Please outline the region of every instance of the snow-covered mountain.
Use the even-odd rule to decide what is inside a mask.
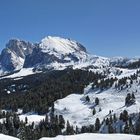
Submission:
[[[40,43],[31,43],[17,39],[13,39],[9,41],[6,45],[6,48],[2,50],[0,57],[0,74],[1,76],[7,73],[15,72],[16,70],[20,70],[23,68],[27,68],[44,69],[54,70],[64,69],[70,67],[75,69],[77,68],[82,69],[80,68],[86,69],[90,69],[100,68],[104,67],[109,66],[109,60],[110,59],[92,55],[89,54],[84,46],[78,42],[70,39],[66,39],[59,37],[53,37],[49,36],[42,39]]]
[[[28,55],[25,60],[24,66],[25,68],[32,67],[47,66],[53,63],[57,63],[61,64],[68,63],[76,62],[85,60],[86,59],[88,54],[87,53],[85,47],[79,43],[70,39],[66,39],[58,37],[51,37],[49,36],[45,38],[36,46],[37,47],[33,50],[32,54]]]
[[[0,63],[1,71],[5,72],[7,71],[11,72],[16,70],[20,70],[23,66],[26,55],[31,54],[33,49],[35,46],[31,43],[19,40],[20,39],[12,39],[6,44],[6,48],[2,50],[0,57]]]
[[[84,69],[100,71],[108,67],[129,67],[129,65],[132,69],[134,63],[137,66],[139,66],[139,59],[137,58],[132,59],[120,57],[108,58],[93,55],[89,54],[84,46],[78,42],[70,39],[66,39],[59,37],[54,37],[48,36],[41,40],[41,42],[37,43],[32,43],[24,41],[17,39],[12,39],[6,44],[6,48],[2,50],[0,57],[0,74],[1,76],[7,73],[15,72],[17,70],[21,70],[22,68],[26,68],[26,69],[30,68],[40,70],[44,69],[55,70],[60,70],[68,68],[79,69]]]
[[[57,62],[57,64],[60,68],[62,64],[70,65],[72,63],[83,61],[87,59],[88,55],[88,54],[84,46],[77,42],[70,39],[66,39],[58,37],[51,37],[49,36],[42,39],[40,43],[35,43],[35,44],[24,41],[17,39],[12,39],[6,44],[6,48],[3,49],[0,56],[0,69],[1,75],[5,73],[11,72],[22,69],[23,67],[25,68],[34,67],[38,67],[38,68],[43,66],[46,68],[50,68],[50,67],[54,68]]]

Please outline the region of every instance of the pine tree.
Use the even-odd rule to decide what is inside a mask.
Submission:
[[[106,125],[109,125],[109,119],[107,118],[105,122],[106,122]]]
[[[78,126],[76,126],[76,130],[75,133],[78,134],[79,134],[79,130]]]
[[[95,104],[98,105],[99,105],[99,98],[97,98],[99,97],[95,98]]]
[[[129,126],[132,126],[132,119],[133,118],[129,117]]]
[[[51,112],[54,113],[54,103],[52,103],[52,105]]]
[[[4,123],[2,126],[2,133],[6,135],[8,135],[8,132]]]
[[[131,99],[131,95],[132,94],[128,93],[125,99],[125,105],[129,105],[129,103]]]
[[[40,138],[39,134],[40,134],[38,129],[35,129],[34,132],[34,140],[38,140]],[[48,135],[47,134],[47,136],[48,136]]]
[[[69,121],[67,121],[66,128],[66,134],[69,135],[71,134],[71,127]]]
[[[94,133],[95,131],[94,125],[90,125],[89,128],[89,133]]]
[[[96,113],[95,107],[92,112],[93,115],[97,114]]]
[[[89,102],[90,102],[90,100],[89,96],[86,96],[86,101]]]
[[[43,126],[41,133],[41,137],[47,137],[47,132],[45,126]]]
[[[111,124],[113,123],[113,119],[111,114],[110,117],[110,119],[109,120]]]
[[[137,121],[136,122],[136,135],[140,135],[140,114],[139,112],[139,117]]]
[[[45,119],[45,123],[48,123],[48,115],[46,113]]]
[[[114,113],[113,118],[114,123],[116,123],[117,119],[116,114],[115,115]]]
[[[136,100],[135,99],[135,96],[133,92],[132,94],[132,99]]]
[[[123,112],[123,120],[125,123],[128,119],[129,118],[128,113],[125,109]]]
[[[100,121],[98,117],[95,122],[95,131],[98,132],[100,128]]]
[[[62,130],[65,126],[65,121],[62,115],[59,115],[59,125]]]
[[[26,131],[25,133],[25,127],[23,126],[22,125],[19,129],[19,134],[17,135],[20,140],[26,140],[25,136],[26,134],[25,135]]]
[[[101,110],[103,109],[99,108],[99,112],[103,111]]]
[[[122,120],[123,120],[123,113],[120,113],[120,115],[119,119]]]
[[[26,116],[25,118],[25,122],[27,125],[28,121],[28,118]]]
[[[124,133],[129,134],[129,126],[127,122],[127,120],[124,127]]]
[[[114,130],[111,123],[109,123],[108,128],[108,133],[114,133]]]

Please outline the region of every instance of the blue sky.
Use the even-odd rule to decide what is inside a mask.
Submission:
[[[140,56],[140,0],[0,0],[0,49],[4,48],[6,42],[11,38],[18,38],[34,42],[38,42],[44,37],[49,35],[54,36],[59,36],[67,38],[71,38],[76,40],[82,43],[87,49],[90,53],[99,55],[104,56],[126,56],[130,57],[135,56]]]

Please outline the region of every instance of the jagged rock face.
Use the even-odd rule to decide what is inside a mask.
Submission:
[[[3,50],[0,56],[0,60],[1,68],[7,71],[9,71],[18,70],[22,68],[24,63],[25,57],[26,55],[31,54],[33,49],[35,46],[32,44],[28,42],[22,41],[15,39],[10,40],[6,45],[6,48],[4,49]]]
[[[36,47],[30,55],[27,55],[25,61],[24,66],[25,68],[30,67],[46,65],[50,64],[54,62],[63,63],[68,63],[73,61],[74,62],[83,61],[81,60],[86,59],[87,55],[86,49],[79,43],[75,41],[73,41],[69,39],[65,39],[58,37],[46,37]]]
[[[12,40],[11,40],[6,44],[6,48],[8,48],[13,51],[13,52],[17,54],[18,57],[25,58],[26,55],[31,54],[33,49],[35,46],[32,44],[28,42],[23,41],[15,39]]]
[[[45,38],[39,43],[34,44],[16,39],[13,39],[9,41],[6,45],[6,46],[5,50],[4,48],[0,56],[0,68],[1,70],[10,72],[21,69],[24,65],[25,68],[32,67],[38,67],[43,66],[47,67],[47,65],[52,65],[50,64],[55,62],[60,63],[65,63],[78,62],[82,61],[86,59],[88,55],[84,46],[79,43],[70,39],[66,39],[58,37],[50,37],[50,36]]]
[[[96,68],[101,69],[105,67],[125,67],[130,65],[131,63],[131,68],[133,68],[133,62],[136,66],[140,66],[139,59],[130,59],[121,57],[115,58],[105,58],[98,56],[93,56],[88,54],[85,47],[79,43],[75,41],[70,39],[66,39],[58,37],[51,37],[49,36],[43,39],[42,39],[40,43],[33,44],[28,42],[22,41],[17,39],[13,39],[9,41],[6,45],[6,47],[2,52],[0,56],[0,75],[3,75],[5,71],[8,72],[12,72],[16,70],[19,70],[23,68],[30,68],[30,67],[42,69],[42,68],[49,69],[66,68],[70,66],[77,68],[76,65],[79,64],[82,64],[78,66],[82,68],[87,68]]]
[[[49,56],[48,54],[43,54],[45,53],[41,52],[40,48],[36,47],[35,49],[34,47],[33,53],[29,55],[27,55],[25,60],[24,67],[26,68],[36,66],[39,64],[41,65],[42,64],[47,64],[52,62],[53,60],[53,56]]]

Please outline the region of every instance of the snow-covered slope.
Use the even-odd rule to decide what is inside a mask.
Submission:
[[[26,68],[28,69],[24,68],[20,70],[21,71],[16,72],[13,74],[6,76],[5,76],[0,79],[7,78],[23,78],[21,77],[26,76],[31,75],[36,73],[34,71],[33,73],[33,68]]]
[[[25,120],[26,116],[28,120],[28,124],[32,124],[33,121],[35,124],[35,125],[39,123],[40,121],[45,120],[45,115],[40,115],[32,113],[28,113],[26,114],[19,115],[19,117],[21,121],[25,122]]]
[[[42,40],[40,44],[41,45],[39,45],[43,52],[50,54],[54,54],[53,53],[56,55],[60,55],[57,57],[61,57],[61,55],[66,55],[72,53],[70,54],[75,53],[80,53],[78,54],[81,59],[83,59],[84,55],[86,54],[86,50],[82,45],[77,42],[70,39],[66,39],[58,37],[53,37],[49,36],[43,39]]]
[[[54,138],[42,138],[39,140],[91,140],[95,139],[102,140],[139,140],[139,136],[132,135],[122,134],[98,134],[86,133],[84,134],[75,135],[67,136],[58,136]],[[0,134],[0,140],[19,140],[19,139],[14,137],[2,134]]]
[[[96,89],[92,90],[92,83],[84,89],[84,94],[72,94],[62,99],[57,100],[55,103],[55,112],[58,116],[60,114],[64,116],[65,120],[69,120],[72,125],[77,126],[81,128],[83,126],[88,126],[91,124],[95,125],[95,121],[97,117],[98,118],[102,121],[110,115],[110,110],[112,111],[112,115],[115,114],[119,118],[120,113],[126,110],[129,114],[133,114],[133,113],[137,114],[139,113],[140,105],[140,96],[139,92],[140,90],[140,86],[139,82],[140,78],[138,77],[136,81],[134,80],[132,84],[127,89],[125,84],[123,89],[119,90],[115,88],[115,84],[111,87],[104,90]],[[125,101],[126,95],[129,93],[134,93],[136,98],[136,102],[130,106],[125,106]],[[115,78],[122,79],[125,77],[130,77],[136,73],[136,70],[127,70],[121,69],[122,73],[118,76]],[[95,103],[95,99],[98,98],[100,102],[98,106]],[[95,108],[97,114],[93,115],[93,108]],[[87,96],[91,99],[90,100],[89,102],[85,101]],[[106,133],[106,131],[102,129],[102,133]],[[112,77],[116,77],[112,74],[112,73],[109,76],[113,75]],[[129,79],[127,82],[130,83]]]
[[[124,134],[96,134],[86,133],[88,134],[84,133],[86,134],[75,135],[69,136],[58,136],[54,138],[42,138],[39,140],[139,140],[139,136],[130,135]]]
[[[19,139],[14,137],[2,134],[0,134],[0,140],[19,140]]]

